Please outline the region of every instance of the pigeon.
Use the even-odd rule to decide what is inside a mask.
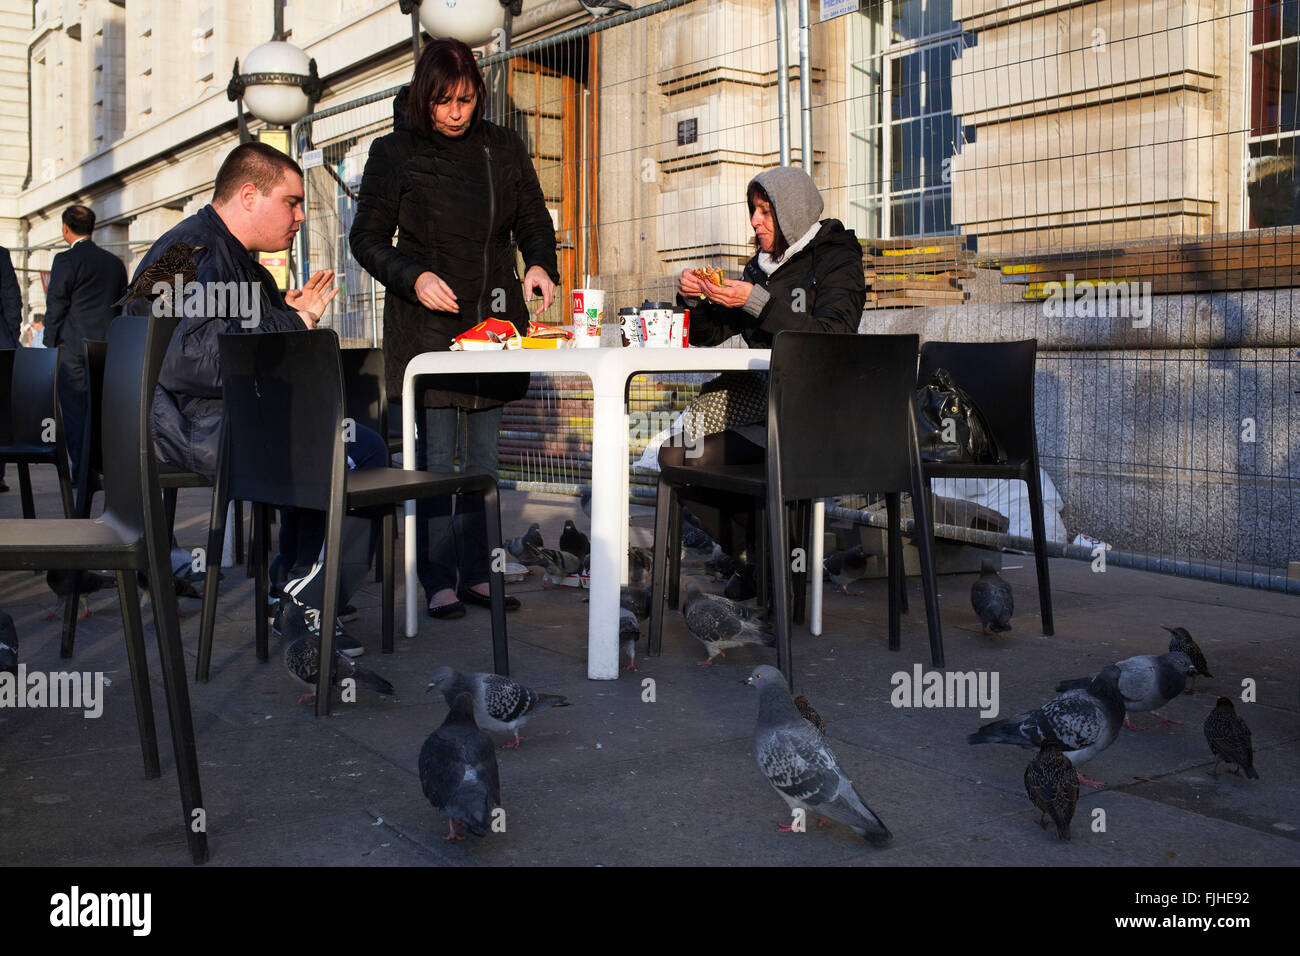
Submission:
[[[540,533],[540,525],[534,521],[530,526],[527,532],[506,542],[506,550],[524,566],[539,566],[544,563],[538,553],[544,546],[543,538]]]
[[[641,636],[640,626],[636,614],[625,607],[620,607],[619,633],[621,650],[629,656],[629,664],[622,670],[629,671],[636,671],[636,652],[637,644]]]
[[[724,586],[724,597],[734,601],[743,601],[754,597],[758,594],[757,579],[757,567],[753,564],[746,564],[735,571]]]
[[[154,286],[165,285],[167,289],[161,293],[171,307],[176,305],[170,301],[179,274],[182,288],[188,283],[197,281],[198,269],[194,255],[203,250],[204,246],[194,246],[180,240],[169,245],[157,259],[137,275],[121,298],[112,304],[114,308],[126,305],[135,299],[154,296]]]
[[[755,757],[762,773],[792,809],[799,809],[844,823],[874,846],[884,846],[892,840],[891,832],[864,802],[818,731],[801,715],[789,693],[784,676],[774,666],[758,666],[745,683],[759,688],[759,707],[754,739]],[[789,832],[793,827],[784,825],[779,829]]]
[[[59,599],[56,610],[46,615],[42,620],[52,620],[58,616],[65,600],[75,592],[79,595],[80,609],[78,619],[84,619],[92,615],[86,595],[99,590],[117,586],[115,577],[101,574],[88,570],[78,570],[60,569],[48,571],[46,577],[47,584]]]
[[[621,589],[620,607],[632,613],[635,620],[644,620],[648,619],[650,612],[651,590],[633,587]]]
[[[653,552],[646,548],[631,546],[628,553],[629,567],[629,584],[638,588],[644,584],[653,567]]]
[[[1119,690],[1121,670],[1112,663],[1098,673],[1085,688],[1071,688],[1036,710],[985,725],[967,738],[969,744],[996,742],[1028,747],[1041,745],[1044,738],[1053,737],[1061,741],[1065,755],[1076,768],[1113,743],[1120,731],[1125,714],[1124,699]],[[1100,781],[1091,781],[1079,774],[1080,782],[1093,787],[1104,786]]]
[[[1031,800],[1041,812],[1039,825],[1046,828],[1046,816],[1050,815],[1056,827],[1058,840],[1070,841],[1069,826],[1078,802],[1079,783],[1072,764],[1064,753],[1061,741],[1051,737],[1044,737],[1038,753],[1026,768],[1024,776],[1025,789]]]
[[[631,11],[633,8],[623,0],[579,0],[580,4],[586,12],[596,19],[615,14]]]
[[[1011,586],[997,575],[993,562],[985,558],[982,562],[980,576],[973,584],[971,590],[971,603],[981,623],[981,634],[999,633],[1011,630],[1010,620],[1014,610],[1014,600]]]
[[[826,557],[823,563],[824,568],[834,583],[841,587],[845,595],[855,596],[849,589],[850,584],[865,577],[867,572],[867,556],[861,544],[854,547],[836,552]]]
[[[428,686],[440,690],[450,705],[459,694],[468,692],[472,696],[475,720],[480,728],[489,731],[514,733],[514,742],[504,745],[505,749],[517,748],[520,744],[519,729],[537,714],[554,707],[566,707],[571,705],[562,695],[540,694],[507,677],[490,673],[474,673],[462,674],[450,667],[444,666],[435,671]]]
[[[1190,658],[1192,665],[1192,670],[1188,674],[1193,680],[1197,676],[1213,677],[1208,670],[1208,665],[1202,651],[1185,628],[1178,627],[1161,626],[1172,634],[1169,646],[1169,652],[1180,651]]]
[[[818,712],[811,706],[804,695],[798,695],[794,700],[795,705],[802,717],[810,723],[824,736],[826,733],[826,728],[825,723]]]
[[[1190,657],[1182,652],[1173,652],[1161,655],[1141,655],[1115,662],[1120,671],[1119,688],[1128,713],[1151,711],[1166,724],[1182,724],[1157,713],[1156,708],[1163,706],[1183,692],[1191,665]],[[1059,682],[1056,688],[1058,692],[1085,687],[1091,682],[1092,677]],[[1140,730],[1129,721],[1126,716],[1124,725],[1134,730]]]
[[[559,541],[560,550],[577,556],[581,558],[586,557],[591,553],[590,541],[587,535],[578,530],[572,520],[566,520]]]
[[[314,699],[314,689],[318,682],[320,662],[320,636],[308,628],[300,605],[287,601],[281,615],[281,632],[287,642],[284,653],[284,663],[294,678],[312,688],[313,692],[300,699],[300,704]],[[352,678],[355,684],[385,696],[397,696],[393,685],[383,677],[359,665],[335,648],[329,681],[332,687],[341,687],[342,680]]]
[[[1211,775],[1217,778],[1217,769],[1220,759],[1237,766],[1233,772],[1239,775],[1244,768],[1246,778],[1260,779],[1253,766],[1253,749],[1250,729],[1242,718],[1236,714],[1232,701],[1228,698],[1220,696],[1204,723],[1204,733],[1216,760]]]
[[[692,582],[687,586],[681,609],[689,632],[705,646],[709,657],[696,663],[701,665],[710,664],[717,655],[724,655],[725,649],[750,644],[760,644],[770,647],[776,646],[776,638],[771,629],[760,623],[758,611],[724,597],[702,593],[696,583]]]
[[[704,564],[704,570],[717,580],[725,581],[731,578],[741,567],[737,560],[719,549],[719,553]]]
[[[682,558],[700,561],[713,560],[723,551],[707,531],[700,527],[683,522],[681,528]]]
[[[542,548],[536,551],[544,567],[543,586],[548,587],[562,584],[568,576],[579,572],[582,566],[582,557],[560,550]]]
[[[488,832],[493,811],[501,805],[498,767],[491,739],[475,724],[471,694],[461,692],[455,699],[443,724],[426,739],[420,751],[418,769],[423,792],[434,807],[445,812],[449,819],[449,833],[443,840],[463,840],[454,827],[460,821],[469,833],[481,838]]]
[[[12,617],[6,612],[0,610],[0,673],[9,673],[16,676],[17,672],[19,644],[15,626]]]

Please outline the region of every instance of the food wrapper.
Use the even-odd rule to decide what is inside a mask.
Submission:
[[[502,319],[490,318],[452,339],[451,350],[473,350],[511,348],[518,348],[519,335],[513,324]]]
[[[570,347],[572,334],[561,328],[540,323],[530,320],[527,336],[521,339],[517,345],[508,345],[509,348],[521,347],[527,349],[550,349]]]

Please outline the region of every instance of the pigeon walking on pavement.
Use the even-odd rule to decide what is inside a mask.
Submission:
[[[867,574],[868,557],[861,544],[836,552],[826,557],[823,563],[824,569],[834,583],[841,588],[845,596],[855,596],[855,592],[850,591],[849,585],[864,578]]]
[[[1239,775],[1243,769],[1249,779],[1260,779],[1253,766],[1253,749],[1250,730],[1245,721],[1236,713],[1232,701],[1228,698],[1220,696],[1204,723],[1204,733],[1216,760],[1211,776],[1218,777],[1217,770],[1220,759],[1236,767],[1233,772]]]
[[[755,758],[762,773],[792,809],[844,823],[874,846],[886,846],[893,836],[877,815],[866,805],[821,735],[800,713],[791,697],[783,674],[773,666],[763,665],[756,668],[745,683],[759,688],[759,707],[754,739]],[[790,831],[793,827],[783,824],[782,831]]]
[[[1120,671],[1119,687],[1128,714],[1150,711],[1166,724],[1181,725],[1181,722],[1163,716],[1157,710],[1182,693],[1186,685],[1188,674],[1192,666],[1190,658],[1182,652],[1172,652],[1160,655],[1138,655],[1115,663]],[[1085,687],[1092,681],[1090,677],[1060,682],[1055,689],[1059,692]],[[1126,716],[1124,725],[1133,730],[1140,730]]]
[[[320,636],[308,627],[300,604],[286,602],[281,613],[280,630],[285,640],[284,663],[293,677],[310,688],[311,692],[300,699],[300,704],[314,699],[314,692],[318,683],[320,662]],[[336,647],[333,651],[329,682],[331,687],[340,689],[343,679],[353,679],[357,687],[363,687],[385,696],[396,696],[395,688],[386,679],[360,665],[339,651]]]
[[[543,586],[548,588],[553,586],[562,585],[569,575],[577,574],[583,566],[583,558],[563,550],[539,548],[537,553],[544,569],[543,580]]]
[[[709,664],[727,649],[749,644],[759,644],[769,647],[776,646],[776,637],[772,630],[760,621],[759,611],[724,597],[702,593],[693,581],[687,585],[681,608],[689,632],[705,646],[709,657],[696,663],[702,665]]]
[[[620,609],[619,630],[620,646],[623,653],[627,655],[629,659],[628,665],[621,669],[625,671],[636,671],[636,654],[637,644],[641,636],[640,625],[636,614],[623,605]]]
[[[7,612],[0,611],[0,673],[9,673],[16,676],[17,672],[19,643],[13,619]]]
[[[443,840],[461,840],[465,838],[456,833],[455,824],[460,821],[469,833],[481,838],[488,832],[493,811],[501,805],[499,775],[493,744],[488,736],[474,723],[472,696],[462,692],[452,701],[451,709],[442,725],[426,739],[420,751],[418,769],[423,792],[434,807],[445,812],[449,819],[449,833]]]
[[[985,558],[982,562],[980,576],[973,584],[971,590],[971,603],[981,623],[982,634],[1007,632],[1012,629],[1010,622],[1014,609],[1014,600],[1011,585],[998,576],[991,560]]]
[[[1120,669],[1112,663],[1098,673],[1085,688],[1071,688],[1035,710],[985,725],[967,738],[969,744],[1004,743],[1027,747],[1041,746],[1044,739],[1053,737],[1061,741],[1066,756],[1076,768],[1113,743],[1120,731],[1125,715],[1125,703],[1119,689]],[[1095,787],[1105,786],[1102,782],[1089,780],[1079,773],[1079,782]]]
[[[588,536],[580,531],[572,520],[566,520],[559,541],[559,550],[584,558],[589,556],[591,548]]]
[[[64,603],[75,591],[80,605],[78,619],[85,619],[92,613],[86,596],[90,593],[117,586],[115,577],[100,574],[90,570],[78,570],[60,569],[47,571],[46,582],[58,599],[55,610],[45,616],[43,620],[52,620],[60,615]]]
[[[480,728],[487,731],[510,733],[514,734],[514,742],[504,745],[505,749],[517,748],[520,743],[519,729],[539,713],[552,708],[571,706],[563,695],[540,694],[507,677],[491,673],[462,673],[444,665],[431,676],[427,689],[438,689],[450,705],[461,693],[469,693],[473,702],[475,720]]]
[[[1192,669],[1189,673],[1194,688],[1194,677],[1199,676],[1212,677],[1204,654],[1186,629],[1181,627],[1170,627],[1162,625],[1163,629],[1169,631],[1172,635],[1169,645],[1169,652],[1182,652],[1188,656],[1192,664]]]
[[[1030,799],[1041,812],[1039,825],[1046,828],[1046,816],[1050,815],[1057,831],[1058,840],[1070,841],[1069,826],[1077,805],[1079,784],[1073,765],[1064,753],[1061,741],[1051,737],[1043,739],[1040,749],[1027,767],[1024,776],[1024,784]]]
[[[540,525],[534,521],[525,533],[506,542],[506,549],[513,557],[526,567],[539,566],[544,563],[538,553],[544,546],[543,538],[540,533]]]

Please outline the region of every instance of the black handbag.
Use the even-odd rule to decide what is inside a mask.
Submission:
[[[955,383],[947,369],[936,369],[930,382],[917,389],[915,396],[915,415],[920,456],[923,461],[945,463],[1006,463],[1008,457],[997,442],[985,418],[969,395]]]

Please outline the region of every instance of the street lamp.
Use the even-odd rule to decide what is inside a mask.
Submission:
[[[503,7],[513,16],[519,15],[523,0],[399,0],[399,6],[403,14],[418,13],[418,21],[432,37],[457,39],[472,47],[482,46],[494,38],[494,32],[502,29],[505,21]],[[418,52],[418,35],[414,16],[412,26]]]
[[[310,112],[324,90],[314,61],[294,45],[284,41],[283,16],[283,0],[277,0],[275,7],[275,25],[272,39],[251,51],[244,59],[244,69],[241,73],[239,59],[235,60],[227,92],[229,100],[237,103],[240,143],[251,141],[244,114],[244,101],[256,117],[269,124],[288,127]]]

